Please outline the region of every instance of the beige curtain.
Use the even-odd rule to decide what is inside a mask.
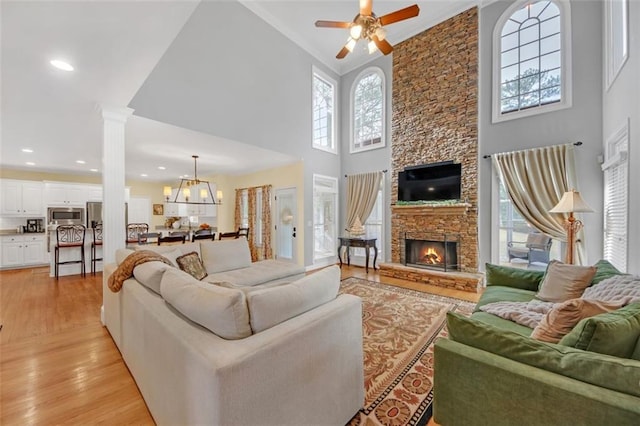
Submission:
[[[369,216],[375,203],[380,186],[383,172],[378,171],[347,176],[347,219],[346,223],[347,229],[351,228],[358,217],[363,225]]]
[[[510,197],[516,210],[520,213],[527,222],[541,232],[561,241],[566,242],[565,220],[568,215],[562,215],[549,212],[559,201],[565,192],[576,188],[574,153],[574,144],[567,144],[527,150],[496,154],[492,156],[494,166]],[[585,263],[584,236],[579,232],[576,243],[576,263],[581,264]]]
[[[236,189],[235,192],[235,209],[234,216],[235,226],[235,230],[236,230],[240,227],[241,227],[242,220],[241,213],[242,195],[243,189]],[[225,232],[227,231],[222,231]]]
[[[248,188],[248,220],[250,229],[249,232],[248,241],[252,259],[253,262],[257,261],[259,256],[258,249],[255,244],[255,239],[251,236],[255,234],[257,228],[256,223],[257,223],[256,210],[256,189],[256,187]]]
[[[273,258],[272,243],[271,245],[272,232],[271,195],[271,185],[264,185],[262,188],[262,244],[263,248],[262,259],[269,259]]]

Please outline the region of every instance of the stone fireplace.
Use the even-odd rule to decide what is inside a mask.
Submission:
[[[482,278],[478,271],[478,140],[477,123],[478,113],[477,80],[478,58],[478,10],[474,7],[394,46],[393,63],[392,141],[391,224],[391,262],[380,265],[382,275],[400,278],[468,291],[475,291]],[[398,204],[398,172],[412,166],[443,162],[450,161],[461,164],[461,199],[456,202],[435,204]],[[455,236],[455,255],[448,253],[445,267],[424,267],[423,261],[405,263],[404,255],[407,250],[404,236],[422,234]],[[412,237],[408,239],[441,241],[440,238]]]

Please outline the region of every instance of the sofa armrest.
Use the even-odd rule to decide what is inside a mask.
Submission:
[[[637,424],[640,414],[640,398],[586,383],[558,374],[530,366],[447,339],[441,338],[436,341],[434,353],[434,421],[444,425],[469,424],[490,424],[494,425],[525,424],[547,425],[570,424],[591,425],[614,424],[625,425]]]

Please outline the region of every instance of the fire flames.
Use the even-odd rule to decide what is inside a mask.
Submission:
[[[441,263],[441,257],[433,247],[428,247],[426,251],[422,256],[422,261],[427,264],[432,264],[436,265]]]

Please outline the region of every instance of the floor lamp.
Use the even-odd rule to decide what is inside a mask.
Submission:
[[[594,210],[590,208],[582,198],[577,190],[572,190],[564,193],[561,199],[556,206],[549,210],[550,213],[570,213],[564,224],[564,226],[567,232],[567,247],[565,259],[565,263],[570,264],[574,264],[575,240],[576,235],[583,227],[583,223],[574,217],[574,213],[581,212],[593,212]]]

